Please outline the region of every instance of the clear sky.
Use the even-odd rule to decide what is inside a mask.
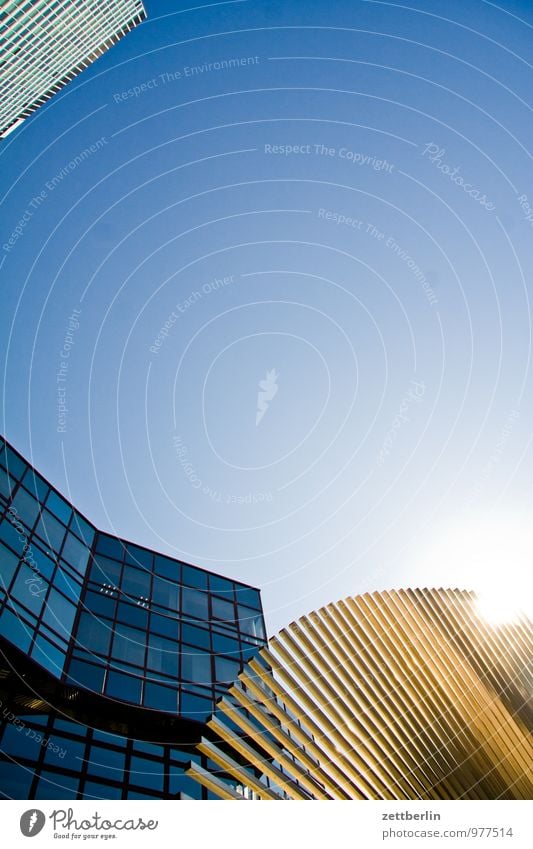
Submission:
[[[269,632],[331,600],[368,590],[414,585],[445,585],[477,589],[489,579],[520,587],[531,562],[532,395],[530,374],[533,207],[531,79],[533,7],[527,0],[496,3],[474,0],[391,2],[295,0],[198,3],[147,0],[148,18],[0,144],[2,429],[8,439],[100,528],[261,587]]]

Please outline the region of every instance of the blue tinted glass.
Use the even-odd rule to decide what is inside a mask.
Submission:
[[[38,615],[44,606],[44,601],[48,585],[36,572],[23,563],[20,567],[12,589],[12,596],[36,615]]]
[[[7,547],[0,543],[0,586],[3,586],[7,590],[15,573],[19,560],[17,556],[10,551]]]
[[[121,735],[118,735],[107,732],[94,729],[93,732],[93,740],[103,742],[107,744],[122,747],[126,744],[126,738]]]
[[[138,703],[141,698],[141,680],[132,676],[117,672],[109,672],[106,687],[106,695],[120,700]]]
[[[236,681],[238,675],[241,667],[238,661],[216,656],[215,660],[216,680],[219,682],[227,683]]]
[[[20,757],[37,760],[40,750],[40,742],[42,739],[42,735],[39,731],[27,728],[22,722],[20,725],[14,724],[7,725],[2,738],[1,747],[2,752],[16,758]]]
[[[241,631],[246,634],[264,640],[265,634],[263,619],[261,614],[249,608],[238,605],[239,626]]]
[[[72,509],[70,505],[53,490],[51,490],[46,501],[46,508],[50,511],[66,525],[67,525],[71,517]]]
[[[161,791],[163,791],[164,774],[163,770],[165,765],[136,756],[132,756],[130,766],[130,784],[133,784]]]
[[[190,616],[206,620],[208,619],[208,595],[199,591],[185,587],[182,589],[182,611],[183,615]]]
[[[75,569],[83,575],[86,569],[89,556],[89,551],[87,547],[76,538],[73,534],[68,533],[62,553],[62,558],[70,564]]]
[[[212,712],[212,701],[194,694],[182,691],[180,701],[180,712],[182,716],[201,722],[205,721],[209,717]]]
[[[47,746],[44,760],[46,764],[79,772],[82,768],[85,752],[85,742],[77,741],[55,735],[50,735]]]
[[[145,640],[146,636],[144,632],[129,627],[121,624],[117,624],[114,637],[112,651],[113,657],[128,663],[144,666]]]
[[[31,767],[24,767],[9,761],[0,761],[0,792],[5,798],[12,799],[28,799],[30,788],[34,773]]]
[[[43,504],[46,498],[49,488],[48,484],[37,474],[30,469],[29,469],[24,478],[24,485],[41,504]]]
[[[78,602],[82,587],[65,569],[60,567],[57,570],[55,574],[53,583],[55,588],[65,594],[68,598],[74,602]]]
[[[132,566],[126,565],[123,572],[121,587],[122,591],[136,600],[140,597],[148,598],[150,594],[151,573],[150,572],[137,569]]]
[[[12,523],[17,521],[17,519],[7,517],[0,524],[0,539],[13,549],[17,554],[21,554],[24,547],[27,543],[27,536],[21,523],[17,530]]]
[[[165,579],[154,576],[152,594],[152,598],[154,603],[174,611],[179,610],[179,586]]]
[[[197,647],[209,649],[210,645],[210,633],[208,630],[186,623],[182,624],[182,641]]]
[[[212,574],[209,575],[209,585],[211,592],[233,601],[234,583],[226,578]]]
[[[212,597],[211,601],[212,603],[212,615],[216,618],[232,624],[235,622],[235,607],[232,602],[216,597]]]
[[[31,529],[36,521],[40,508],[39,504],[23,487],[19,487],[12,505],[12,512],[16,511],[17,517],[27,526]]]
[[[117,613],[117,619],[123,623],[146,630],[148,625],[148,611],[142,606],[119,601]]]
[[[42,539],[46,543],[56,552],[59,552],[66,532],[65,527],[50,513],[44,510],[36,527],[35,531]]]
[[[187,680],[197,684],[210,685],[212,680],[211,671],[211,657],[210,653],[205,652],[188,647],[184,647],[182,654],[181,676],[183,680]]]
[[[0,618],[0,633],[8,640],[15,645],[22,651],[27,651],[31,642],[33,633],[33,629],[21,621],[17,616],[7,609],[5,607]]]
[[[51,587],[46,603],[46,609],[43,615],[43,622],[63,636],[69,637],[71,633],[76,611],[76,606],[54,589]]]
[[[85,735],[86,731],[86,727],[82,724],[75,722],[66,720],[56,717],[54,720],[54,729],[57,730],[81,735]]]
[[[6,444],[5,450],[2,454],[0,460],[2,465],[6,466],[11,475],[18,479],[22,477],[27,468],[27,464],[15,454],[15,452]]]
[[[100,533],[97,534],[96,551],[108,557],[114,558],[122,561],[124,553],[124,546],[121,541],[113,537]]]
[[[101,746],[93,745],[90,750],[88,769],[93,774],[102,776],[112,781],[122,781],[125,762],[125,753],[122,751],[117,751]]]
[[[182,568],[183,576],[183,583],[189,586],[207,590],[207,582],[208,574],[203,570],[184,564]]]
[[[158,758],[163,759],[165,750],[164,746],[159,745],[151,743],[144,741],[135,740],[133,743],[133,747],[136,752],[141,753],[151,754],[158,757]]]
[[[9,500],[13,491],[15,484],[15,482],[7,472],[7,471],[0,466],[0,492],[6,500]]]
[[[220,653],[230,655],[237,655],[240,649],[240,645],[238,640],[214,632],[212,633],[213,649],[213,653]]]
[[[65,653],[61,651],[42,636],[38,635],[32,648],[31,655],[34,660],[42,666],[50,671],[55,677],[60,677],[62,672],[65,661]]]
[[[56,564],[54,560],[49,557],[36,545],[33,539],[30,548],[26,553],[26,561],[34,566],[34,571],[39,575],[46,580],[50,580],[51,577]]]
[[[135,566],[152,572],[153,560],[153,556],[152,552],[134,545],[128,545],[126,551],[125,560],[126,564]]]
[[[192,778],[184,774],[184,769],[173,765],[170,769],[169,782],[169,794],[176,795],[182,793],[192,799],[200,800],[202,797],[202,787]]]
[[[93,799],[93,798],[106,800],[109,799],[122,799],[122,788],[118,787],[108,786],[102,783],[86,781],[84,787],[83,795],[80,797],[83,799]]]
[[[79,513],[74,512],[70,528],[90,549],[94,540],[95,532],[91,526]]]
[[[155,671],[163,673],[167,675],[177,677],[178,673],[178,661],[179,659],[177,643],[155,634],[150,634],[148,647],[147,666]]]
[[[150,620],[150,630],[155,633],[165,636],[176,641],[179,639],[179,625],[178,620],[152,612]]]
[[[73,685],[83,687],[96,692],[101,692],[104,678],[104,667],[89,664],[79,660],[74,660],[70,662],[67,682]]]
[[[247,662],[252,658],[258,653],[260,647],[256,645],[250,645],[246,643],[242,643],[242,655],[243,661]]]
[[[102,654],[108,654],[112,631],[109,622],[102,621],[87,613],[83,613],[80,618],[76,636],[76,644],[80,647],[92,652],[96,652]]]
[[[261,609],[261,605],[260,594],[258,590],[251,588],[236,585],[236,597],[238,604],[244,604],[259,610]]]
[[[120,563],[102,556],[97,556],[92,563],[90,574],[90,580],[100,584],[108,585],[114,587],[119,586],[122,567]]]
[[[35,799],[76,799],[79,780],[77,777],[72,777],[44,770],[41,774],[37,787]]]
[[[105,616],[113,618],[116,605],[117,594],[109,591],[101,590],[99,593],[90,591],[86,593],[83,604],[86,609],[98,615]]]
[[[172,581],[179,583],[181,582],[181,563],[170,558],[160,555],[155,555],[155,564],[154,569],[157,575],[167,578]]]

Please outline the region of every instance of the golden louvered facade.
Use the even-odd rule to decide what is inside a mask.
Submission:
[[[208,724],[213,739],[203,738],[198,749],[219,767],[209,772],[192,763],[187,773],[221,798],[292,799],[533,799],[533,712],[531,667],[533,636],[531,622],[523,616],[503,626],[490,625],[478,612],[474,594],[462,591],[421,589],[370,593],[328,605],[283,629],[244,669]]]

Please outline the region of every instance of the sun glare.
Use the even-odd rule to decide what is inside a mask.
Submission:
[[[464,522],[448,527],[432,542],[423,565],[426,575],[426,584],[437,581],[441,585],[472,589],[477,595],[476,608],[480,616],[493,624],[502,624],[516,620],[521,614],[532,615],[533,529],[522,522],[514,519],[500,518]]]

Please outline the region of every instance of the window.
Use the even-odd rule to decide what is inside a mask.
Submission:
[[[66,525],[67,525],[71,517],[72,509],[70,505],[62,498],[55,491],[51,490],[46,501],[46,508],[51,512]]]
[[[178,611],[179,607],[179,586],[164,579],[154,576],[152,595],[152,601],[156,604],[174,611]]]
[[[136,600],[141,596],[147,599],[150,594],[151,573],[145,570],[140,570],[126,564],[124,569],[121,587],[122,591]]]
[[[178,654],[177,645],[172,641],[155,634],[149,634],[147,665],[149,668],[167,675],[177,677],[178,673]]]
[[[169,580],[177,583],[181,583],[181,563],[170,558],[160,555],[155,555],[155,573],[160,576],[169,579]]]
[[[122,799],[122,788],[112,786],[97,782],[86,780],[84,786],[83,794],[81,798],[86,799],[104,799],[102,800],[118,799]]]
[[[44,761],[49,765],[71,770],[79,772],[82,769],[85,751],[85,742],[73,740],[68,737],[64,737],[53,734],[49,738],[49,742],[47,746]]]
[[[179,622],[174,618],[167,617],[163,615],[152,612],[150,620],[150,630],[175,641],[178,641],[179,637]]]
[[[33,634],[33,629],[22,621],[19,617],[6,608],[4,608],[0,621],[0,628],[3,636],[12,643],[16,645],[21,651],[27,652],[30,645]]]
[[[222,657],[215,657],[216,680],[219,682],[228,683],[236,681],[241,667],[239,662]]]
[[[213,653],[220,653],[230,655],[238,656],[240,649],[240,644],[238,640],[214,632],[212,633],[213,649]]]
[[[48,585],[37,573],[24,563],[21,563],[19,570],[12,589],[12,596],[36,615],[37,617],[44,606],[44,600],[48,589]]]
[[[65,535],[66,530],[64,526],[46,510],[43,510],[42,514],[35,531],[50,547],[55,552],[59,552]]]
[[[247,605],[257,610],[261,610],[261,605],[260,594],[258,590],[252,588],[241,586],[236,586],[236,596],[238,604]]]
[[[98,534],[97,537],[96,551],[101,554],[105,555],[107,557],[111,557],[121,561],[123,559],[124,549],[123,543],[118,539],[102,534]]]
[[[207,573],[203,570],[184,564],[182,568],[183,572],[183,583],[189,586],[201,589],[207,589]]]
[[[182,593],[182,613],[185,615],[208,620],[208,609],[207,600],[208,598],[206,594],[195,590],[184,587]]]
[[[182,641],[201,648],[209,649],[210,645],[210,635],[209,631],[191,624],[185,623],[182,626]]]
[[[109,590],[107,594],[105,591],[98,592],[88,591],[85,596],[84,605],[88,610],[100,616],[106,616],[113,618],[116,605],[117,594]]]
[[[128,545],[126,551],[125,560],[126,564],[141,568],[144,571],[152,572],[153,553],[149,551],[133,545]]]
[[[90,580],[102,585],[114,587],[119,586],[122,567],[119,563],[105,557],[99,556],[94,558],[90,573]]]
[[[19,799],[28,799],[30,787],[34,774],[31,768],[21,766],[10,761],[0,761],[0,785],[1,789],[0,793],[6,798]]]
[[[31,529],[35,523],[40,510],[40,504],[21,486],[13,500],[13,508],[17,511],[16,515],[27,527]]]
[[[78,660],[72,660],[69,667],[67,682],[72,685],[86,688],[95,692],[102,692],[104,676],[104,668]]]
[[[68,533],[67,538],[62,553],[62,558],[68,562],[71,566],[83,575],[87,566],[89,555],[89,549],[75,537],[72,533]]]
[[[14,758],[27,758],[33,760],[37,760],[40,752],[40,742],[38,738],[42,736],[38,731],[29,735],[26,734],[27,728],[22,724],[18,725],[7,724],[2,738],[1,749],[3,753]]]
[[[112,651],[113,657],[126,662],[140,666],[144,666],[145,642],[145,635],[142,631],[125,626],[121,624],[117,624],[114,637]]]
[[[212,700],[186,692],[182,692],[180,703],[180,714],[184,716],[200,722],[204,722],[209,717],[212,712]]]
[[[91,548],[94,539],[95,533],[94,529],[86,522],[80,514],[74,512],[70,528],[78,537],[80,537],[87,547]]]
[[[263,620],[262,615],[249,608],[238,605],[239,625],[242,632],[258,638],[264,639],[265,635]]]
[[[53,800],[58,799],[76,799],[78,790],[79,778],[64,775],[59,773],[43,770],[40,777],[35,795],[35,799],[48,799]]]
[[[6,547],[0,542],[0,586],[3,586],[7,590],[16,571],[20,559],[15,555]]]
[[[217,618],[229,623],[235,623],[235,608],[233,603],[216,597],[212,597],[212,611],[213,617]]]
[[[108,654],[112,631],[109,622],[99,620],[92,615],[84,612],[80,617],[76,638],[76,645],[89,651],[104,654]]]
[[[150,681],[146,681],[144,691],[144,706],[150,708],[173,713],[177,713],[177,690],[169,687],[159,685]]]
[[[195,683],[207,685],[211,684],[212,679],[211,672],[211,654],[185,647],[182,653],[182,678]]]
[[[24,484],[25,488],[30,491],[33,496],[42,504],[43,504],[46,498],[49,488],[45,481],[40,476],[29,469],[25,475]]]
[[[15,482],[7,472],[6,470],[0,467],[0,492],[8,502],[12,494],[13,490],[15,486]]]
[[[123,701],[140,703],[141,697],[141,687],[142,683],[140,679],[120,672],[110,671],[106,683],[106,695]]]
[[[53,582],[54,588],[60,591],[75,603],[77,603],[82,589],[81,585],[66,568],[66,564],[62,564],[56,571]]]
[[[164,763],[149,760],[141,757],[132,756],[130,764],[130,784],[133,784],[161,791],[163,791],[164,773]]]
[[[129,604],[125,602],[119,602],[118,606],[117,615],[118,620],[126,624],[141,628],[146,631],[148,622],[148,611],[139,605]]]
[[[38,635],[32,648],[31,655],[34,660],[42,666],[47,669],[55,676],[59,678],[61,675],[65,661],[65,653],[50,642],[41,635]]]
[[[211,574],[209,577],[209,585],[211,592],[221,596],[233,602],[234,592],[234,583],[231,581],[223,577]]]
[[[2,464],[7,468],[11,475],[20,480],[28,467],[26,463],[16,455],[14,451],[6,444],[5,450],[2,454],[1,459]]]
[[[46,609],[43,615],[43,622],[60,634],[69,637],[72,630],[72,626],[76,612],[76,607],[67,599],[53,588],[51,588],[46,602]]]

